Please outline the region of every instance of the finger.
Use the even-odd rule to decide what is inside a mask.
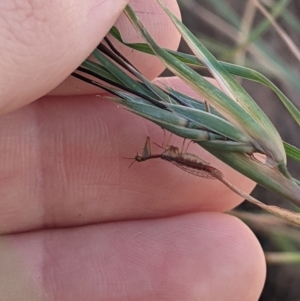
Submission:
[[[123,10],[128,1],[124,0],[112,1],[88,0],[90,1],[81,1],[76,4],[72,4],[68,1],[44,1],[26,2],[19,6],[10,7],[4,4],[0,5],[0,23],[5,39],[0,40],[0,54],[2,58],[0,72],[0,114],[7,112],[24,105],[44,95],[53,89],[75,70],[88,56],[107,33]],[[55,92],[71,91],[82,94],[88,92],[77,82],[68,82],[63,86]],[[158,3],[153,0],[145,2],[144,12],[155,3],[157,12]],[[166,44],[172,47],[178,44],[179,38],[170,39]],[[160,71],[164,67],[160,66],[151,68],[149,75]],[[132,26],[128,38],[137,36]],[[129,27],[121,20],[120,27],[127,31]],[[157,60],[149,63],[148,67],[157,65]],[[158,14],[157,21],[167,19],[167,17],[161,18]],[[175,8],[175,1],[170,1]],[[160,26],[166,25],[166,20]],[[162,27],[156,26],[163,32]],[[141,2],[136,0],[132,4]],[[159,40],[166,39],[166,35]],[[171,33],[169,28],[167,34]]]
[[[146,136],[150,136],[153,142],[163,143],[164,135],[161,128],[119,107],[115,104],[99,97],[88,97],[66,98],[46,98],[0,118],[0,231],[4,232],[21,231],[49,227],[59,227],[126,219],[153,218],[198,211],[228,211],[243,200],[218,181],[204,179],[188,174],[170,163],[160,160],[153,160],[128,167],[132,161],[123,157],[134,157],[137,151],[141,151],[144,145]],[[242,176],[196,145],[191,145],[188,151],[198,155],[213,166],[222,171],[227,179],[248,193],[254,186],[253,182]],[[170,143],[181,146],[183,139],[174,136]],[[174,81],[174,87],[180,90],[184,87],[182,83]],[[152,151],[162,152],[157,147]]]
[[[102,1],[96,0],[80,1],[75,3],[68,1],[42,1],[26,1],[19,5],[15,4],[10,6],[5,2],[0,3],[0,26],[2,30],[2,35],[7,39],[1,39],[0,46],[0,56],[5,59],[1,59],[0,78],[0,112],[4,113],[34,100],[43,95],[55,87],[71,73],[91,52],[108,31],[122,11],[128,1],[124,0],[112,1]]]
[[[174,26],[172,22],[164,12],[156,0],[141,1],[139,0],[131,0],[130,4],[155,41],[162,47],[168,49],[175,50],[178,48],[181,36]],[[111,41],[118,50],[146,77],[151,80],[155,78],[161,74],[165,68],[163,64],[155,56],[142,53],[123,45],[112,37],[109,37]],[[72,95],[95,94],[99,94],[99,88],[87,84],[73,77],[68,77],[66,81],[65,81],[50,93],[50,95]],[[120,31],[123,39],[129,43],[146,43],[137,33],[130,22],[127,19],[123,13],[117,21],[115,25]],[[165,0],[164,2],[175,15],[180,19],[180,13],[177,1],[173,0]]]
[[[0,285],[2,297],[6,300],[59,300],[63,301],[100,300],[173,300],[207,300],[254,301],[258,300],[265,278],[265,265],[263,253],[254,235],[243,223],[233,217],[214,213],[203,213],[159,220],[121,222],[102,225],[89,226],[75,229],[53,230],[24,234],[14,235],[2,240],[0,247]]]

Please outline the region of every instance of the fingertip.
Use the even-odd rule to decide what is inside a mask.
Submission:
[[[30,281],[32,287],[37,287],[52,300],[69,300],[68,296],[72,293],[73,301],[86,299],[91,300],[154,300],[154,298],[161,300],[206,300],[257,301],[264,285],[266,269],[263,252],[255,236],[242,222],[231,216],[215,213],[199,213],[170,218],[122,222],[59,230],[50,230],[16,235],[8,237],[8,245],[26,269],[23,273],[29,275],[27,283],[22,283],[16,288],[20,295]],[[9,263],[14,266],[16,261]],[[11,270],[16,273],[16,269]]]
[[[5,6],[0,11],[0,24],[3,31],[3,35],[9,37],[7,40],[2,39],[0,43],[0,56],[5,59],[1,60],[0,77],[0,112],[5,113],[24,105],[42,96],[58,85],[62,81],[87,57],[107,33],[116,20],[128,1],[124,0],[110,1],[89,0],[76,2],[64,1],[42,1],[30,3],[25,1],[22,5],[15,5],[12,10]]]
[[[173,24],[156,0],[143,1],[135,0],[131,0],[130,4],[152,37],[159,46],[167,49],[176,50],[178,47],[180,42],[181,36]],[[160,75],[165,70],[165,65],[155,56],[138,51],[122,44],[111,36],[109,36],[111,41],[118,51],[136,67],[139,71],[142,74],[150,80],[151,80]],[[50,92],[50,95],[73,95],[94,94],[98,94],[102,91],[97,87],[87,84],[75,78],[69,77],[59,86]],[[145,43],[145,40],[140,36],[138,34],[124,14],[122,14],[118,19],[115,25],[121,33],[123,40],[127,43]],[[164,2],[175,15],[179,18],[181,18],[179,7],[176,0],[165,0]]]

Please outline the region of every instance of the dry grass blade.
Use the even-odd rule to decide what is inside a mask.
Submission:
[[[270,213],[274,215],[282,218],[285,220],[295,224],[300,225],[300,214],[280,207],[271,205],[267,205],[263,203],[251,196],[245,193],[235,186],[229,182],[224,178],[217,178],[224,184],[233,191],[241,196],[251,203]]]
[[[275,20],[261,4],[256,0],[250,0],[253,1],[256,6],[262,13],[270,22],[279,35],[286,44],[297,59],[299,62],[300,60],[300,51],[299,49],[288,35],[279,25]]]

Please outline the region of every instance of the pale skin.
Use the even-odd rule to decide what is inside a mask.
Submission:
[[[121,157],[134,157],[137,151],[141,152],[146,136],[151,136],[152,141],[162,143],[163,133],[160,128],[122,109],[105,99],[93,94],[100,92],[67,76],[86,58],[115,22],[127,1],[104,1],[88,0],[82,1],[22,1],[0,2],[0,26],[2,30],[0,42],[0,210],[0,290],[2,300],[59,300],[63,301],[134,300],[238,300],[253,301],[258,300],[265,278],[265,264],[262,250],[252,232],[239,220],[222,212],[232,209],[241,202],[241,198],[216,181],[194,177],[166,162],[155,160],[128,168],[130,162]],[[176,49],[180,37],[153,1],[135,0],[131,2],[155,38],[167,48]],[[191,144],[189,152],[193,152],[223,172],[227,179],[246,192],[250,192],[254,186],[252,182],[241,176],[196,146]],[[153,58],[125,50],[125,54],[149,78],[154,80],[164,68]],[[133,29],[121,18],[117,24],[128,39],[137,40]],[[160,80],[185,93],[194,94],[176,78]],[[165,1],[177,15],[178,7],[174,0]],[[171,143],[180,146],[183,140],[174,137]]]

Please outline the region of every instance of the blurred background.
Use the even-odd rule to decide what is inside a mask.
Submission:
[[[234,0],[178,0],[182,13],[183,21],[212,53],[220,60],[253,68],[269,78],[300,109],[300,50],[300,0],[250,0],[246,1]],[[265,214],[248,204],[242,204],[233,214],[244,220],[254,232],[258,238],[266,254],[268,269],[267,281],[263,292],[260,301],[293,301],[300,300],[300,228],[293,227]],[[265,87],[256,83],[238,79],[273,122],[284,140],[300,148],[299,126],[293,120],[284,107],[272,91]],[[281,197],[258,186],[251,195],[266,203],[294,209],[290,204]],[[294,177],[300,180],[300,164],[289,160],[288,167]],[[179,51],[191,53],[186,45],[182,42]],[[202,75],[211,76],[205,69],[198,69]],[[268,21],[268,17],[273,19],[276,23]]]

